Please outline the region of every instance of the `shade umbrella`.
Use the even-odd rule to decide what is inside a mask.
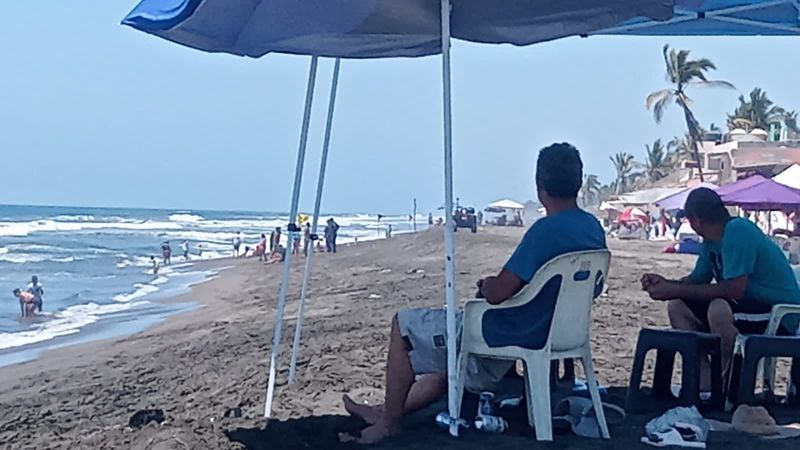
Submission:
[[[785,211],[800,208],[800,190],[790,187],[769,179],[765,179],[764,181],[749,187],[721,196],[722,200],[726,205],[739,207],[748,210],[771,211]]]
[[[272,52],[312,55],[290,216],[295,217],[302,174],[317,58],[321,56],[344,58],[411,57],[442,53],[446,219],[452,221],[452,172],[450,74],[450,37],[478,42],[524,45],[573,35],[610,34],[668,35],[797,35],[799,6],[796,0],[567,0],[557,2],[542,0],[520,0],[512,3],[481,0],[454,0],[452,10],[450,1],[410,0],[399,2],[391,0],[244,0],[233,2],[222,0],[144,0],[123,20],[124,24],[178,43],[205,51],[256,57]],[[445,293],[447,309],[449,409],[452,415],[455,410],[455,290],[454,246],[452,226],[445,226]],[[280,341],[291,252],[287,252],[281,283],[265,413],[270,415],[277,351]],[[457,435],[457,425],[452,425],[449,431]]]
[[[618,222],[632,222],[636,221],[641,222],[646,224],[650,222],[650,216],[644,211],[638,208],[634,207],[629,207],[622,212],[618,218]]]
[[[668,211],[683,209],[686,201],[690,193],[696,189],[701,188],[717,189],[718,186],[711,183],[706,183],[704,182],[685,189],[679,192],[665,197],[657,201],[656,205],[661,208]]]
[[[754,175],[747,178],[742,179],[730,184],[724,185],[716,189],[717,194],[721,196],[721,197],[743,189],[749,188],[756,185],[762,183],[768,179],[760,175]]]

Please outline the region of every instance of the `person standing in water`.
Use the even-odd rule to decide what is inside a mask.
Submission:
[[[237,232],[237,234],[233,239],[234,257],[238,257],[240,252],[239,251],[242,241],[241,236],[241,232]]]
[[[162,263],[165,265],[169,265],[171,262],[171,248],[169,242],[170,241],[164,241],[161,246],[162,254]]]
[[[26,317],[34,315],[34,312],[37,308],[35,297],[31,292],[23,291],[17,288],[13,290],[13,295],[18,298],[20,304],[21,312],[21,317]]]
[[[30,282],[27,287],[28,292],[34,295],[35,300],[38,312],[42,312],[42,306],[43,302],[44,290],[42,284],[40,283],[37,275],[33,275]]]
[[[152,272],[154,276],[157,276],[158,274],[159,267],[159,263],[154,256],[150,256],[150,260],[152,268]]]

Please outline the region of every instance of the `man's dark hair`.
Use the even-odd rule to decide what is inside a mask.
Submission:
[[[686,201],[684,209],[687,218],[699,219],[705,222],[709,222],[715,224],[721,224],[727,222],[730,218],[729,213],[720,197],[714,190],[704,187],[693,190],[689,195]]]
[[[15,296],[20,294],[21,290],[19,288],[15,288],[13,291],[13,295],[15,295]]]
[[[583,166],[579,151],[569,143],[556,143],[540,150],[537,162],[536,177],[537,188],[544,191],[549,195],[556,198],[576,198],[581,187],[583,179]]]

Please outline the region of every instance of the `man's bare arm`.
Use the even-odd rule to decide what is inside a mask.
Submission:
[[[491,304],[499,304],[507,300],[512,297],[524,287],[525,283],[518,276],[507,270],[503,269],[496,277],[489,277],[483,280],[480,285],[480,294]]]

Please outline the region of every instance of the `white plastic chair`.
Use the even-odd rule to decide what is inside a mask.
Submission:
[[[457,401],[459,417],[467,373],[468,357],[473,356],[506,360],[522,360],[525,364],[526,392],[529,424],[534,428],[537,440],[552,441],[550,385],[550,362],[555,359],[578,358],[582,361],[602,438],[609,439],[609,434],[592,361],[590,340],[591,310],[596,290],[596,283],[605,281],[610,262],[610,252],[601,250],[565,254],[553,259],[539,269],[529,284],[513,297],[499,305],[492,305],[484,300],[473,300],[466,303],[464,310],[461,349],[458,365]],[[562,277],[548,338],[543,348],[535,350],[515,346],[489,347],[484,338],[482,322],[483,316],[486,311],[519,307],[533,300],[546,283],[557,275]]]
[[[760,336],[776,336],[781,322],[786,315],[793,314],[800,314],[800,305],[790,304],[779,304],[772,307],[768,324],[766,331]],[[770,396],[774,391],[773,383],[775,379],[776,364],[774,358],[763,358],[759,364],[763,379],[763,388]],[[745,344],[748,338],[754,335],[748,335],[738,334],[736,340],[734,350],[734,355],[740,355],[744,357]],[[798,330],[794,330],[798,340],[799,339]],[[727,409],[731,409],[732,405],[726,404]]]

